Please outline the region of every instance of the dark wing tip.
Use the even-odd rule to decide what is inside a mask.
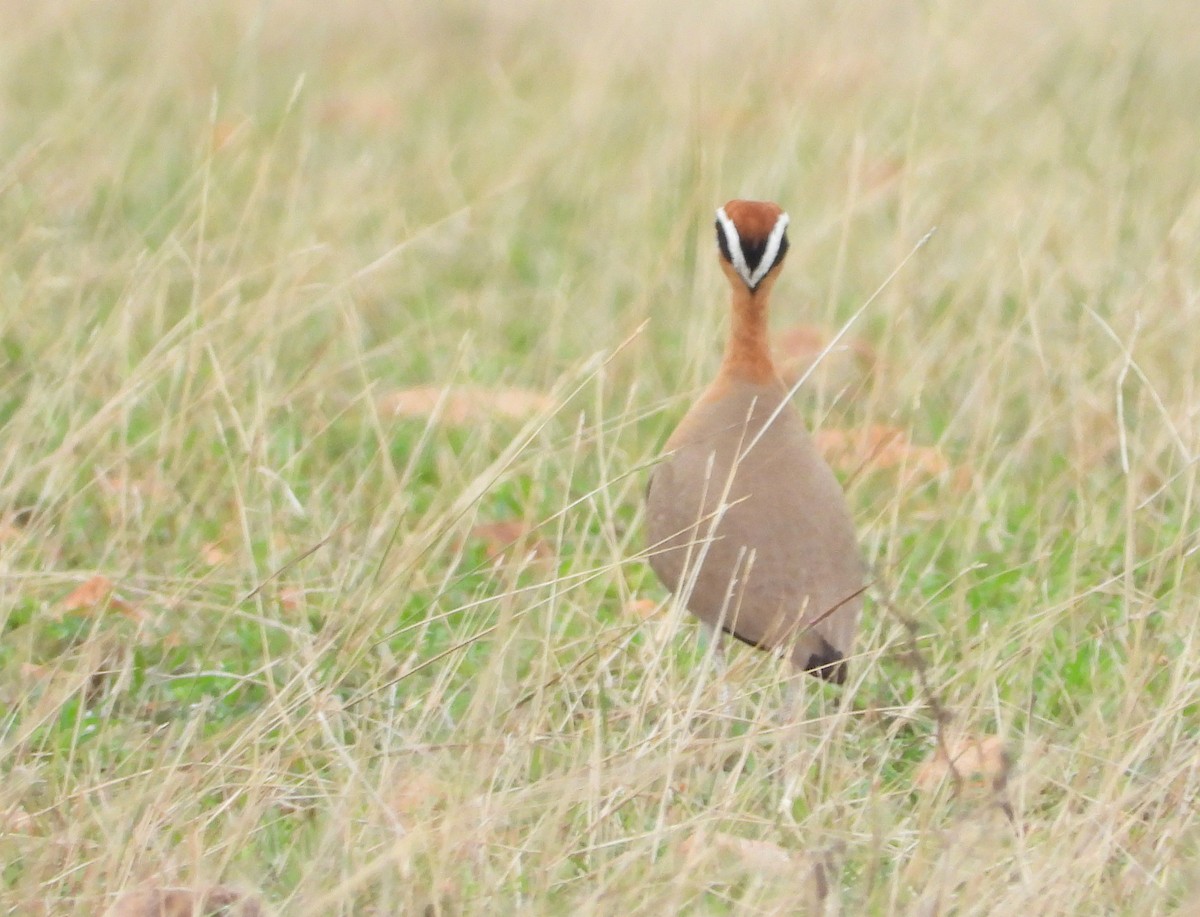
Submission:
[[[833,684],[841,685],[845,683],[848,673],[848,666],[844,659],[843,654],[822,637],[820,652],[810,654],[804,666],[805,671]]]

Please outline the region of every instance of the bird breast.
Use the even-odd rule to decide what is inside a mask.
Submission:
[[[648,496],[647,521],[652,567],[668,587],[682,596],[688,609],[707,623],[719,625],[745,642],[768,647],[793,639],[806,627],[849,656],[861,604],[863,569],[850,515],[839,483],[820,456],[780,385],[725,384],[722,391],[703,398],[687,415],[667,443],[668,455],[652,472]]]

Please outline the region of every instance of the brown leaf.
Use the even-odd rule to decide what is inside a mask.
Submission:
[[[0,812],[0,832],[7,834],[31,834],[35,826],[33,818],[21,806],[16,806],[4,812]]]
[[[815,439],[818,449],[832,467],[846,474],[854,475],[866,470],[899,469],[902,479],[909,480],[919,477],[937,477],[950,470],[950,463],[938,448],[914,445],[903,430],[898,427],[886,425],[871,425],[857,430],[839,429],[826,429],[816,432]],[[953,477],[956,487],[962,485],[960,468]]]
[[[1069,424],[1073,451],[1073,465],[1088,469],[1094,468],[1113,460],[1120,453],[1121,431],[1115,411],[1107,404],[1099,405],[1081,401],[1073,404]]]
[[[893,158],[880,158],[862,161],[859,173],[859,180],[862,191],[868,194],[885,190],[897,180],[903,173],[905,165],[904,160]]]
[[[773,347],[774,356],[780,375],[789,385],[795,384],[821,355],[833,337],[820,328],[810,325],[798,325],[783,330],[776,336]],[[869,373],[876,366],[877,356],[873,346],[863,338],[843,337],[821,360],[819,370],[832,376],[831,381],[843,386]]]
[[[471,531],[471,536],[483,542],[486,555],[490,561],[494,562],[515,557],[525,559],[547,560],[554,557],[554,551],[546,541],[536,536],[531,526],[522,520],[510,519],[476,525]]]
[[[113,582],[102,575],[96,574],[77,587],[63,599],[62,603],[64,611],[74,611],[92,608],[105,602],[110,596],[115,588]]]
[[[698,832],[687,839],[682,847],[688,856],[714,857],[726,863],[736,863],[755,872],[771,871],[789,873],[795,869],[796,861],[792,853],[770,841],[750,839],[722,832]]]
[[[1000,792],[1006,784],[1011,762],[1003,741],[997,736],[964,736],[946,740],[944,744],[938,743],[930,757],[919,769],[913,782],[923,791],[933,791],[949,779],[966,788],[986,787]]]
[[[319,116],[322,122],[329,124],[377,128],[393,124],[399,115],[394,95],[381,91],[367,91],[361,90],[354,93],[344,93],[327,98],[320,107]]]
[[[770,841],[744,838],[723,832],[709,832],[700,830],[688,837],[681,846],[684,856],[691,861],[705,861],[722,866],[733,866],[759,875],[772,874],[799,883],[798,888],[807,906],[806,912],[823,913],[825,904],[832,891],[831,883],[836,875],[840,853],[832,849],[812,850],[805,853],[794,852]]]
[[[170,888],[148,888],[127,893],[120,898],[108,912],[107,917],[262,917],[266,913],[261,904],[255,897],[225,886],[216,886],[206,889]]]
[[[659,608],[659,604],[653,600],[648,598],[640,598],[634,600],[627,605],[627,611],[634,616],[645,620],[653,617]]]
[[[230,559],[230,555],[222,546],[219,542],[211,542],[205,544],[201,549],[201,559],[207,565],[213,567],[220,565],[226,562]]]
[[[29,683],[42,681],[51,677],[52,671],[49,666],[30,662],[23,662],[19,668],[21,680],[24,682]]]
[[[302,588],[291,586],[285,586],[280,589],[278,593],[278,597],[281,607],[289,611],[295,611],[303,607],[306,593]]]
[[[94,476],[99,489],[105,496],[115,501],[139,505],[147,503],[161,503],[173,497],[173,491],[162,479],[153,474],[136,477],[126,473],[109,471],[100,471]]]
[[[775,347],[777,352],[786,356],[799,357],[811,357],[817,355],[823,348],[827,340],[827,336],[822,329],[812,325],[797,325],[785,329],[778,334],[775,343]]]
[[[214,153],[222,151],[241,135],[248,122],[243,119],[223,119],[215,122],[212,127],[210,141],[211,148]]]
[[[146,617],[144,612],[122,599],[115,594],[115,586],[112,581],[103,575],[96,574],[77,587],[62,600],[61,610],[65,612],[86,613],[104,612],[109,610],[117,612],[138,621],[143,621]]]
[[[377,407],[381,414],[402,417],[422,418],[435,417],[441,421],[453,425],[464,425],[497,416],[514,419],[524,419],[550,409],[556,404],[549,396],[530,390],[518,388],[491,389],[483,386],[440,387],[431,385],[403,389],[385,394],[378,399]]]
[[[403,819],[410,819],[429,812],[446,800],[449,793],[449,784],[428,772],[414,772],[407,775],[394,786],[388,798],[392,810]]]
[[[540,392],[518,388],[505,388],[494,391],[475,390],[474,395],[477,401],[495,413],[505,416],[519,419],[535,415],[541,412],[551,410],[555,404],[554,399]]]

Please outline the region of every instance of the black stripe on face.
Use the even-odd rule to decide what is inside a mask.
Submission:
[[[717,240],[721,256],[728,262],[732,263],[732,257],[728,246],[728,242],[720,220],[716,220],[715,223]]]
[[[743,255],[748,270],[752,273],[758,269],[767,249],[768,243],[768,238],[747,241],[745,238],[739,237]],[[781,262],[788,249],[789,243],[785,232],[781,239],[774,263]],[[730,260],[724,235],[718,224],[718,240],[726,260]]]
[[[744,239],[741,240],[743,254],[747,267],[750,272],[754,272],[758,267],[766,250],[767,238],[748,242]]]

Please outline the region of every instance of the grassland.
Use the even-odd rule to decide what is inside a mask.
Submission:
[[[1199,8],[1189,0],[941,3],[550,3],[162,2],[0,2],[0,902],[10,914],[100,914],[129,887],[225,883],[255,892],[279,915],[744,913],[1137,915],[1197,912],[1200,701],[1195,457],[1200,449]],[[775,325],[846,331],[873,355],[867,368],[832,351],[795,399],[815,429],[897,428],[950,466],[921,476],[896,468],[844,475],[877,583],[847,690],[804,684],[795,721],[780,716],[785,672],[773,660],[735,649],[725,703],[691,622],[670,606],[639,554],[644,471],[718,359],[727,299],[711,243],[712,208],[736,196],[777,199],[792,213],[791,253],[775,299]],[[1012,757],[1004,795],[917,781],[939,735],[1000,736]],[[526,416],[510,418],[484,396],[467,416],[396,416],[395,392],[453,384],[541,393]],[[493,558],[479,525],[522,521],[531,551]],[[814,905],[817,862],[828,892]]]

